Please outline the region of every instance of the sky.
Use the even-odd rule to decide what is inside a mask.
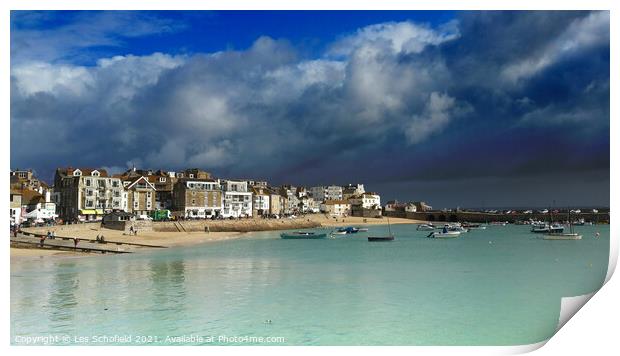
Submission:
[[[11,11],[11,168],[32,168],[39,177],[50,182],[57,167],[102,167],[115,174],[131,167],[176,170],[198,166],[221,178],[265,179],[272,184],[317,185],[359,183],[389,199],[425,201],[436,207],[469,207],[608,206],[610,178],[610,67],[609,12],[577,11],[139,11]]]

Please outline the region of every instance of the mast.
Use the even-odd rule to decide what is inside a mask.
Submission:
[[[388,225],[389,235],[392,236],[390,224],[389,220],[389,216],[387,217]]]
[[[568,209],[568,216],[569,230],[572,235],[573,232],[573,226],[571,218],[571,214],[570,207]]]

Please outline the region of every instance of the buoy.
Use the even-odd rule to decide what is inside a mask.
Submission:
[[[264,322],[267,324],[271,324],[272,322],[272,320],[268,319]]]
[[[494,242],[490,241],[487,243],[491,244]]]

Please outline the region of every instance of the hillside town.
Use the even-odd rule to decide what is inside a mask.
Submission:
[[[182,171],[147,170],[132,168],[120,174],[110,174],[104,169],[66,167],[56,169],[53,185],[49,185],[36,177],[31,170],[12,170],[10,174],[10,224],[57,222],[69,223],[99,221],[108,214],[121,212],[138,219],[159,220],[264,218],[278,218],[315,213],[321,213],[331,217],[355,216],[373,218],[382,216],[381,196],[377,193],[366,191],[363,184],[335,185],[306,187],[289,185],[273,186],[265,181],[245,179],[226,179],[213,177],[211,173],[197,168],[186,169]],[[409,212],[418,207],[428,207],[423,203],[400,204],[392,202],[386,205],[386,210],[407,208]]]

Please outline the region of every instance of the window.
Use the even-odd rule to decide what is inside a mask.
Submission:
[[[159,177],[159,182],[166,182],[166,177]]]
[[[94,201],[92,200],[86,200],[85,205],[87,208],[91,208],[94,207]]]
[[[189,177],[190,178],[194,178],[194,174],[191,174],[190,172]]]
[[[98,171],[93,171],[92,174],[92,176],[99,177],[100,175]]]
[[[195,205],[196,204],[196,200],[194,199],[191,200],[192,205]]]
[[[92,184],[92,183],[91,179],[86,179],[85,182],[86,186],[91,186]]]
[[[115,180],[113,181],[112,182],[112,187],[119,187],[119,182]]]

